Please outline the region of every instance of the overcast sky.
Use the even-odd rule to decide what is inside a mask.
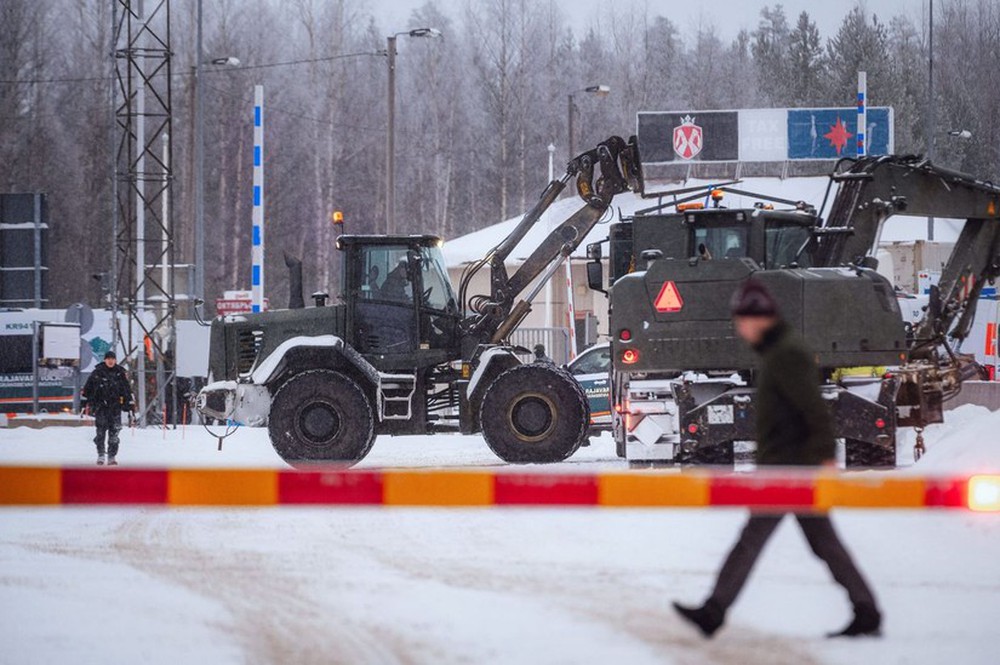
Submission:
[[[696,32],[700,24],[717,22],[721,38],[728,40],[744,28],[751,30],[757,25],[761,8],[776,3],[760,0],[644,0],[651,15],[659,14],[667,16],[677,24],[683,34]],[[782,3],[792,25],[801,11],[808,11],[825,39],[835,34],[844,16],[855,4],[855,0],[784,0]],[[642,0],[556,0],[578,37],[595,24],[595,17],[607,12],[612,8],[642,7]],[[423,4],[426,0],[364,0],[364,4],[370,6],[380,25],[387,29],[402,29],[413,9]],[[866,7],[887,22],[892,15],[908,13],[916,23],[921,20],[928,0],[863,0]],[[447,8],[456,17],[466,0],[438,0],[440,6]]]

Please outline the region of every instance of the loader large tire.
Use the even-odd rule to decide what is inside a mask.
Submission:
[[[485,393],[480,414],[481,427],[487,444],[503,460],[512,463],[550,463],[564,460],[574,453],[586,438],[590,418],[588,402],[582,389],[571,374],[551,364],[536,363],[514,367],[504,372],[490,385]]]
[[[896,467],[896,452],[894,444],[883,446],[861,440],[845,438],[845,467],[852,469],[865,468],[890,469]]]
[[[329,370],[312,370],[295,375],[279,389],[272,402],[269,420],[269,433],[272,445],[285,462],[294,467],[305,468],[323,464],[352,465],[366,456],[374,443],[374,416],[369,399],[355,381],[341,373]]]

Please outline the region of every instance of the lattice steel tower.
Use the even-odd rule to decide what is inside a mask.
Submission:
[[[115,335],[126,352],[123,360],[135,380],[139,426],[158,421],[167,413],[170,395],[170,412],[176,415],[176,351],[175,298],[173,281],[174,249],[171,155],[172,118],[171,89],[170,0],[112,0],[114,20],[114,74],[113,105],[116,125],[115,168],[116,203],[113,222],[116,241],[112,259],[113,268],[112,305],[116,313]]]

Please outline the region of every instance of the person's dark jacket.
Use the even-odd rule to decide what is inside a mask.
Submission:
[[[133,399],[126,371],[119,365],[110,368],[104,363],[100,363],[92,372],[81,393],[86,399],[91,411],[104,410],[132,410]]]
[[[831,414],[821,395],[819,387],[819,371],[811,354],[787,324],[780,322],[766,333],[762,341],[753,348],[761,355],[761,365],[757,382],[757,463],[761,465],[819,465],[835,458],[835,446]]]

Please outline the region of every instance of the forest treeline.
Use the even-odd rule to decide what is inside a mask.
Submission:
[[[443,38],[398,38],[396,145],[398,230],[455,237],[522,212],[544,187],[550,143],[555,145],[557,170],[567,159],[567,94],[591,85],[610,85],[608,96],[577,94],[576,145],[580,150],[611,134],[633,133],[637,110],[655,110],[852,105],[858,69],[867,70],[870,103],[894,106],[896,152],[925,152],[930,130],[939,162],[993,179],[1000,175],[1000,0],[950,0],[937,3],[935,21],[936,124],[927,123],[928,46],[925,7],[905,16],[878,16],[859,4],[848,10],[835,34],[821,34],[807,12],[789,16],[778,3],[762,8],[757,27],[723,39],[724,25],[704,20],[697,26],[679,25],[655,2],[615,2],[583,35],[572,32],[561,4],[552,0],[432,0],[390,24],[377,23],[361,0],[205,0],[204,35],[206,58],[237,56],[244,67],[208,67],[205,72],[207,296],[249,284],[253,84],[265,85],[266,128],[268,296],[282,306],[287,296],[282,252],[303,258],[307,287],[335,287],[337,266],[330,212],[344,211],[347,233],[385,230],[386,34],[421,27],[440,29]],[[50,289],[53,305],[99,300],[98,284],[86,276],[109,268],[111,251],[111,153],[114,144],[108,82],[112,0],[2,0],[0,10],[0,192],[43,191],[50,197]],[[193,65],[195,57],[195,0],[171,0],[174,208],[178,261],[189,263],[193,254]],[[956,128],[970,131],[972,140],[949,137]]]

